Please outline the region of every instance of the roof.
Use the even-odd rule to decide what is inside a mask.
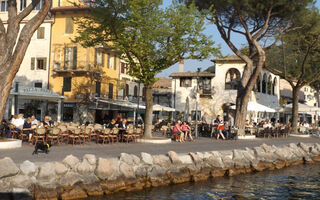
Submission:
[[[172,80],[171,78],[161,78],[163,77],[160,78],[154,83],[153,88],[171,88]]]
[[[228,56],[219,58],[215,58],[210,61],[215,62],[225,62],[229,61],[234,62],[236,61],[243,62],[241,58],[236,55],[232,55]]]
[[[48,89],[42,88],[31,87],[19,86],[18,91],[19,92],[16,92],[14,86],[12,89],[11,87],[10,95],[17,95],[22,96],[25,98],[29,98],[47,100],[51,100],[56,101],[65,97],[60,95]]]
[[[172,77],[195,77],[199,76],[200,77],[215,77],[215,74],[214,73],[206,72],[198,72],[200,73],[196,72],[177,72],[173,73],[169,76]]]
[[[61,11],[59,12],[72,11],[79,11],[84,10],[88,10],[91,8],[88,6],[79,6],[81,7],[73,6],[60,6],[62,7],[57,7],[51,8],[52,13],[53,12],[57,12]]]

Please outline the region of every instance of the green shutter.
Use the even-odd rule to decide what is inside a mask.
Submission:
[[[35,57],[32,57],[31,60],[31,70],[34,70],[35,68]]]
[[[110,68],[110,65],[109,67],[110,63],[110,54],[108,52],[107,57],[107,68]]]
[[[46,70],[47,69],[46,65],[47,67],[47,58],[46,57],[42,59],[44,60],[43,63],[43,70]]]
[[[97,65],[97,49],[95,49],[94,61],[94,65]]]
[[[105,55],[102,51],[102,67],[104,67],[104,59]]]
[[[73,50],[73,69],[77,69],[77,47],[74,47]]]
[[[73,32],[73,19],[71,18],[66,18],[65,31],[65,33],[70,34],[74,33]]]
[[[118,69],[117,68],[117,64],[116,66],[117,60],[117,58],[115,54],[114,57],[114,70]]]

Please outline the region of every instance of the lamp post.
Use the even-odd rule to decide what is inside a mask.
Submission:
[[[197,68],[197,75],[196,80],[197,78],[196,93],[196,120],[195,131],[195,135],[197,139],[198,137],[198,101],[200,100],[199,89],[199,76],[200,68]]]

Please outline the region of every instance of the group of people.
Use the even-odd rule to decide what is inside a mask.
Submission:
[[[178,134],[179,136],[178,141],[182,143],[184,143],[189,137],[190,141],[194,141],[194,140],[191,133],[191,129],[189,125],[186,121],[182,122],[180,120],[176,122],[173,129],[173,134]]]

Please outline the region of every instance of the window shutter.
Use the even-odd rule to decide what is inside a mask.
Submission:
[[[65,31],[65,33],[69,34],[73,33],[73,19],[71,18],[66,18]]]
[[[114,56],[114,70],[118,69],[117,68],[116,64],[117,62],[117,58],[115,54]]]
[[[65,46],[64,51],[64,69],[67,69],[66,60],[66,53],[67,51]]]
[[[35,68],[35,57],[32,57],[31,60],[31,70],[34,70]]]
[[[110,68],[110,54],[108,52],[107,57],[107,68]]]
[[[73,69],[77,69],[77,47],[74,47],[73,50]]]
[[[104,67],[104,59],[105,55],[102,51],[102,67]]]
[[[44,70],[48,69],[46,68],[47,64],[47,60],[46,56],[43,60],[43,70]]]
[[[39,27],[37,31],[37,39],[44,39],[45,27]]]
[[[94,63],[94,65],[97,65],[97,49],[95,49]]]

